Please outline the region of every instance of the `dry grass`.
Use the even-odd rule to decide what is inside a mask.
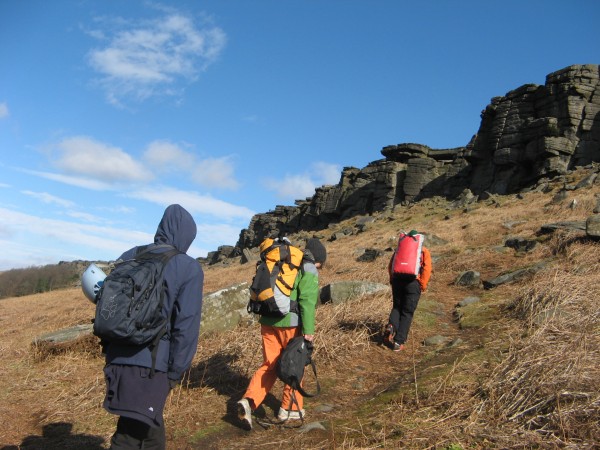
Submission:
[[[597,188],[575,192],[580,206],[574,210],[550,203],[552,194],[529,193],[523,201],[511,196],[473,205],[468,212],[448,208],[445,202],[433,200],[377,216],[377,223],[365,232],[327,243],[330,258],[321,273],[321,285],[342,280],[365,280],[387,284],[386,267],[398,230],[416,228],[447,242],[430,247],[436,260],[430,289],[423,296],[412,328],[407,351],[398,355],[378,345],[378,333],[390,310],[389,294],[381,293],[340,305],[325,305],[318,307],[315,357],[323,390],[320,396],[306,401],[310,420],[325,423],[328,430],[305,433],[271,426],[248,434],[235,426],[234,405],[261,359],[259,329],[252,327],[201,336],[198,351],[182,385],[171,392],[165,413],[170,448],[300,448],[304,449],[447,448],[597,448],[599,444],[599,335],[598,314],[600,266],[598,244],[582,241],[577,234],[558,234],[547,240],[536,235],[542,224],[564,220],[582,220],[592,213]],[[0,418],[4,425],[0,433],[0,445],[45,444],[47,448],[102,448],[114,429],[115,419],[101,409],[104,392],[103,361],[85,340],[56,354],[31,346],[37,335],[90,321],[94,309],[77,288],[0,301]],[[519,282],[487,291],[454,286],[457,273],[471,269],[480,271],[484,279],[543,260],[553,261],[548,269]],[[453,320],[456,302],[469,295],[480,295],[485,306],[500,308],[498,317],[477,328],[462,331]],[[235,263],[228,266],[212,266],[205,269],[205,293],[252,279],[254,267]],[[518,256],[512,249],[499,249],[510,236],[541,240],[535,251]],[[455,347],[429,348],[421,346],[423,338],[436,334],[463,341]],[[356,263],[358,248],[377,248],[385,253],[372,263]],[[282,386],[278,383],[265,403],[264,414],[273,415]],[[326,239],[341,228],[354,227],[354,219],[317,233]],[[59,427],[65,434],[56,446],[50,435]],[[317,412],[317,406],[332,405],[330,412]]]
[[[488,382],[482,388],[482,399],[473,417],[486,423],[501,423],[514,428],[515,433],[533,435],[536,440],[554,443],[558,446],[569,445],[584,448],[595,446],[600,435],[600,313],[598,306],[600,299],[600,245],[592,243],[573,243],[566,248],[560,264],[556,269],[537,276],[523,294],[510,304],[511,312],[523,322],[525,334],[522,338],[516,336],[508,355],[493,371]]]

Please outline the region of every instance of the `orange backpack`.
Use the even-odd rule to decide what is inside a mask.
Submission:
[[[298,312],[297,302],[291,301],[290,295],[300,268],[302,264],[303,254],[302,250],[292,245],[287,238],[279,238],[275,239],[267,238],[260,244],[260,260],[257,264],[257,269],[250,288],[250,300],[247,308],[249,313],[252,313],[274,317],[282,317],[291,311]]]

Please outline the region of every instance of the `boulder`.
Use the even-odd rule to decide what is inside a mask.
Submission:
[[[521,279],[526,276],[531,275],[545,268],[548,264],[547,262],[541,261],[529,267],[524,268],[513,271],[499,276],[491,280],[482,282],[485,289],[491,289],[503,284],[513,282]]]
[[[93,323],[88,324],[82,324],[67,328],[47,333],[40,336],[35,339],[34,343],[41,345],[56,346],[67,345],[76,341],[83,337],[93,335]]]
[[[203,333],[228,330],[232,329],[245,320],[253,320],[252,315],[248,313],[246,309],[249,299],[249,283],[242,283],[205,295],[203,299],[202,315],[200,331]]]
[[[536,240],[532,240],[518,237],[516,238],[510,238],[506,240],[504,246],[515,249],[518,252],[528,252],[532,250],[537,246],[538,242]]]
[[[459,286],[478,286],[481,281],[479,272],[473,270],[469,270],[459,274],[454,283]]]
[[[35,338],[31,345],[35,360],[42,360],[52,355],[62,354],[68,352],[96,353],[99,357],[101,353],[101,347],[99,343],[99,339],[93,334],[93,326],[91,322],[88,324],[82,324],[44,334]]]
[[[582,221],[564,221],[548,224],[542,225],[539,232],[541,234],[545,234],[554,232],[558,230],[573,231],[578,232],[582,231],[586,231],[586,222]]]
[[[586,221],[586,232],[587,236],[596,239],[600,239],[600,214],[596,214],[589,217]]]
[[[390,289],[388,285],[365,281],[339,281],[327,285],[322,288],[320,294],[320,299],[322,303],[330,303],[337,304],[341,303],[368,295],[388,290]]]
[[[379,257],[383,255],[383,251],[378,249],[368,248],[369,249],[364,249],[356,259],[359,262],[371,262],[375,260]]]

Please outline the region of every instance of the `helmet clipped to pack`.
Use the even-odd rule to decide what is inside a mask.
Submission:
[[[81,281],[82,289],[85,295],[92,303],[96,304],[97,300],[97,295],[106,277],[106,275],[99,267],[92,263],[84,272],[82,276]]]

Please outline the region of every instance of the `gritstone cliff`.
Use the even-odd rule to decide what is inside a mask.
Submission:
[[[313,197],[296,201],[294,206],[277,206],[273,211],[254,215],[247,229],[241,231],[235,251],[257,247],[265,237],[302,230],[317,230],[325,228],[331,223],[355,216],[389,209],[425,198],[440,196],[450,199],[455,198],[467,189],[475,195],[490,194],[510,194],[534,186],[545,179],[564,174],[572,168],[600,161],[600,65],[572,65],[548,75],[544,85],[526,84],[504,95],[492,98],[490,104],[481,112],[481,127],[465,147],[446,149],[433,149],[421,144],[409,143],[386,146],[380,152],[385,158],[372,162],[362,169],[351,167],[343,168],[339,184],[317,188]]]

